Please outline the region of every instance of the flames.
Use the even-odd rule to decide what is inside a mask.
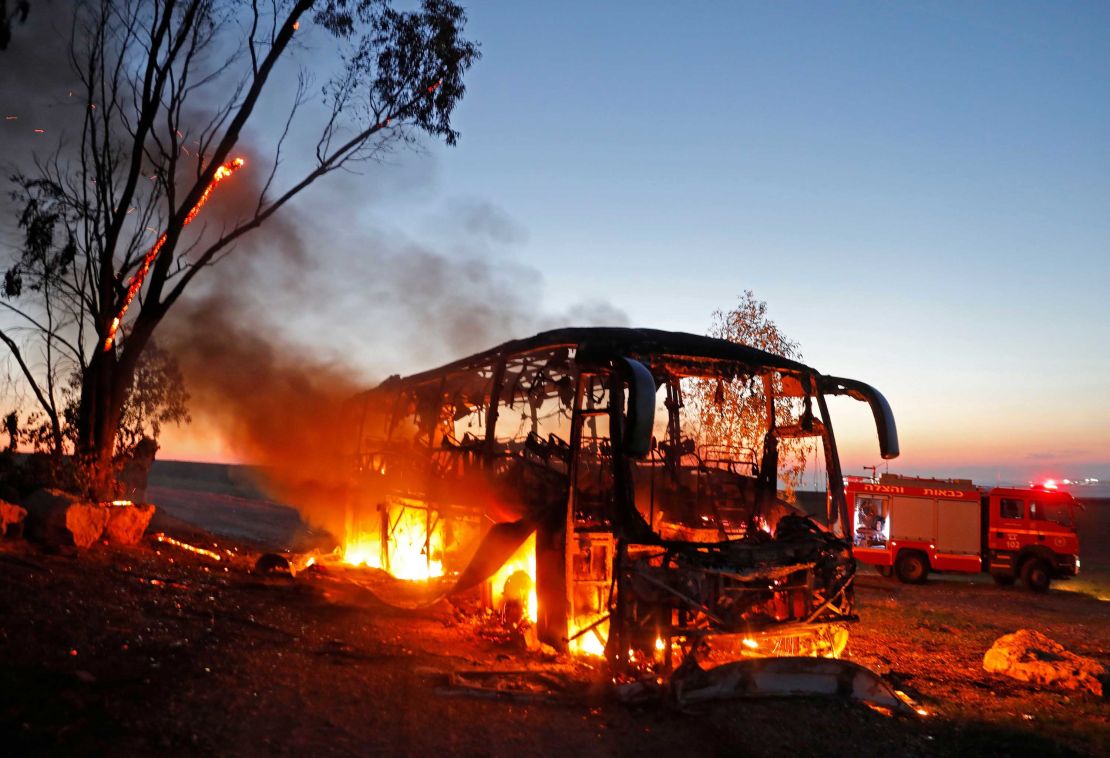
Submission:
[[[577,612],[571,622],[570,634],[568,636],[568,650],[573,654],[591,657],[604,657],[610,627],[609,614],[604,612],[604,606],[595,607],[593,614]]]
[[[568,649],[575,654],[592,657],[604,657],[605,651],[605,641],[608,635],[609,623],[607,619],[583,632],[579,630],[579,636],[575,637],[576,633],[572,632],[572,638],[568,645]],[[581,629],[585,629],[590,625],[586,625]]]
[[[415,582],[427,582],[448,575],[444,560],[448,541],[443,521],[426,509],[401,505],[380,509],[370,524],[348,521],[346,540],[341,552],[341,560],[351,566],[381,569],[397,579]],[[534,624],[538,621],[538,600],[536,576],[536,536],[534,532],[487,581],[484,597],[492,610],[508,623],[523,621]],[[572,654],[594,657],[603,657],[609,624],[606,616],[599,619],[576,619],[581,634],[572,633],[568,648]]]
[[[141,263],[129,282],[128,289],[117,314],[113,319],[103,346],[104,353],[111,350],[121,323],[131,303],[141,288],[146,276],[158,255],[167,238],[165,231],[146,254]],[[195,218],[218,184],[245,164],[245,159],[236,158],[217,168],[212,179],[196,203],[185,217],[183,227],[188,225]]]
[[[514,604],[519,604],[522,613],[530,622],[535,623],[538,618],[538,601],[536,589],[536,537],[534,532],[525,542],[490,579],[494,608],[502,610]]]
[[[348,523],[348,537],[337,557],[350,566],[379,569],[400,580],[426,583],[453,574],[445,563],[450,542],[458,536],[434,510],[409,504],[379,507],[368,523]],[[523,622],[536,625],[539,615],[536,574],[536,536],[534,532],[487,581],[482,601],[504,624],[516,627]],[[749,633],[736,638],[733,656],[752,657],[804,656],[839,658],[847,642],[847,629],[821,627],[812,634],[759,638]],[[567,650],[571,655],[594,658],[605,658],[611,618],[602,605],[570,619]],[[642,649],[628,649],[628,662],[642,667],[659,667],[671,656],[671,642],[659,636]],[[174,544],[201,553],[205,552],[167,539]],[[683,649],[687,645],[683,637],[679,642]]]
[[[343,561],[351,565],[382,569],[398,579],[413,581],[427,581],[444,575],[443,557],[445,542],[443,522],[423,509],[402,506],[384,511],[382,521],[370,530],[350,532],[343,551]]]
[[[364,524],[348,526],[348,536],[342,550],[342,562],[352,566],[362,566],[384,570],[396,579],[418,582],[427,582],[447,575],[444,562],[448,539],[444,523],[438,516],[420,508],[401,506],[380,511],[378,522],[368,527]],[[533,533],[488,581],[488,595],[495,610],[503,611],[508,607],[517,607],[521,617],[534,624],[538,617],[538,599],[536,589],[536,538]]]
[[[369,528],[349,528],[348,537],[341,553],[341,561],[352,566],[363,566],[383,570],[398,579],[415,582],[428,582],[450,574],[444,563],[449,534],[439,516],[426,508],[400,505],[379,510]],[[534,532],[487,582],[484,602],[506,623],[516,624],[522,621],[534,624],[538,621],[538,601],[536,579],[536,536]],[[769,638],[763,641],[747,635],[736,640],[739,647],[735,654],[745,657],[809,656],[839,658],[847,641],[846,629],[824,630],[811,638]],[[610,628],[609,614],[577,615],[571,619],[567,649],[571,655],[604,659]],[[669,642],[658,636],[648,650],[628,650],[628,661],[645,666],[660,665],[671,649]],[[158,535],[158,539],[203,554],[207,552]]]

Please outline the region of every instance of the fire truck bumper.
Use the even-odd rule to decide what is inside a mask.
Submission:
[[[1080,568],[1080,560],[1078,555],[1057,555],[1057,571],[1062,576],[1074,576],[1078,575]]]

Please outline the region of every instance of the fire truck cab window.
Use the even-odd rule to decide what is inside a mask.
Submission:
[[[1034,520],[1051,522],[1067,527],[1074,527],[1074,516],[1071,505],[1067,503],[1060,503],[1035,501],[1030,504],[1030,518]]]
[[[1024,510],[1024,501],[1016,498],[1000,498],[1000,517],[1006,519],[1019,519],[1023,518]]]
[[[889,535],[889,500],[886,496],[858,495],[855,502],[855,527],[854,546],[864,548],[885,548]]]

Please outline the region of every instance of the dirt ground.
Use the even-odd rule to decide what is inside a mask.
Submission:
[[[1109,701],[1078,693],[1045,691],[983,672],[982,655],[996,637],[1023,627],[1040,630],[1073,651],[1110,663],[1110,603],[1097,599],[1110,593],[1095,577],[1093,586],[1034,595],[981,580],[943,578],[912,588],[870,573],[859,580],[859,622],[853,630],[847,656],[887,676],[920,701],[931,714],[924,718],[887,717],[855,703],[831,699],[734,701],[683,712],[661,702],[628,707],[601,695],[584,695],[567,702],[520,703],[458,696],[445,687],[449,671],[479,668],[552,668],[588,677],[579,665],[542,661],[535,655],[476,636],[444,606],[418,613],[395,610],[334,575],[263,578],[250,573],[258,544],[212,536],[162,514],[154,528],[220,552],[220,562],[147,539],[139,547],[50,552],[18,540],[0,540],[0,748],[5,754],[126,755],[173,754],[442,755],[810,755],[1110,755]]]

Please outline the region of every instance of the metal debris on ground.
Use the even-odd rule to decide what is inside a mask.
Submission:
[[[682,706],[716,700],[753,697],[834,696],[849,698],[893,714],[926,715],[909,697],[893,688],[872,671],[850,661],[804,657],[782,657],[741,660],[705,670],[693,665],[677,669],[671,681],[675,699]]]

